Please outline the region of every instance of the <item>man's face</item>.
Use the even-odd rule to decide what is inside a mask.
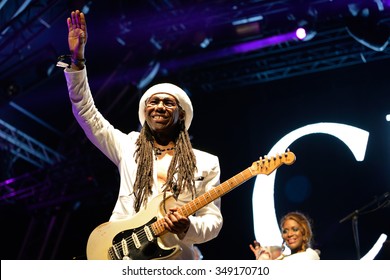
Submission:
[[[184,118],[184,114],[180,108],[178,103],[175,97],[169,94],[165,93],[156,93],[149,98],[146,102],[145,111],[146,121],[152,131],[158,133],[166,133],[171,131],[176,128],[180,120]]]

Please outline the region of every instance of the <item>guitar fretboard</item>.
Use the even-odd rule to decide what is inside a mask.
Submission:
[[[187,217],[193,214],[197,211],[211,202],[224,195],[256,175],[263,174],[269,174],[275,170],[278,167],[284,163],[291,164],[295,159],[295,155],[290,152],[288,152],[281,156],[275,157],[271,159],[268,158],[259,160],[259,161],[253,163],[252,166],[239,173],[221,184],[215,187],[179,208],[178,212]],[[166,230],[164,226],[164,220],[162,218],[151,224],[151,228],[153,232],[156,236],[162,235]]]

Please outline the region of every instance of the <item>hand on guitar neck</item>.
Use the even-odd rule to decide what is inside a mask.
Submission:
[[[181,239],[183,239],[190,226],[190,221],[187,217],[182,215],[177,207],[173,207],[175,208],[170,208],[168,212],[164,217],[164,227],[169,231],[175,234]]]

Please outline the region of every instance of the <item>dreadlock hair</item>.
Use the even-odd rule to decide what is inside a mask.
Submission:
[[[194,199],[195,195],[195,182],[194,175],[196,171],[196,159],[192,149],[192,146],[188,132],[185,127],[185,123],[183,119],[179,125],[178,133],[175,139],[175,152],[172,158],[167,174],[167,181],[163,186],[164,198],[164,202],[166,197],[166,192],[170,190],[174,192],[175,199],[184,190],[191,192]],[[153,149],[154,137],[146,121],[136,142],[137,147],[135,153],[135,160],[138,165],[133,191],[135,198],[134,208],[137,213],[143,204],[146,205],[148,198],[152,193],[153,179]]]

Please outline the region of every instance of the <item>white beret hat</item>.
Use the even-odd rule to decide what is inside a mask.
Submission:
[[[166,93],[171,95],[175,97],[184,111],[185,111],[185,126],[188,131],[191,124],[193,116],[193,109],[191,101],[187,94],[184,90],[177,86],[173,84],[169,83],[161,83],[153,86],[148,89],[143,95],[140,100],[139,105],[139,120],[142,126],[144,125],[145,119],[145,111],[146,101],[153,95],[157,93]]]

